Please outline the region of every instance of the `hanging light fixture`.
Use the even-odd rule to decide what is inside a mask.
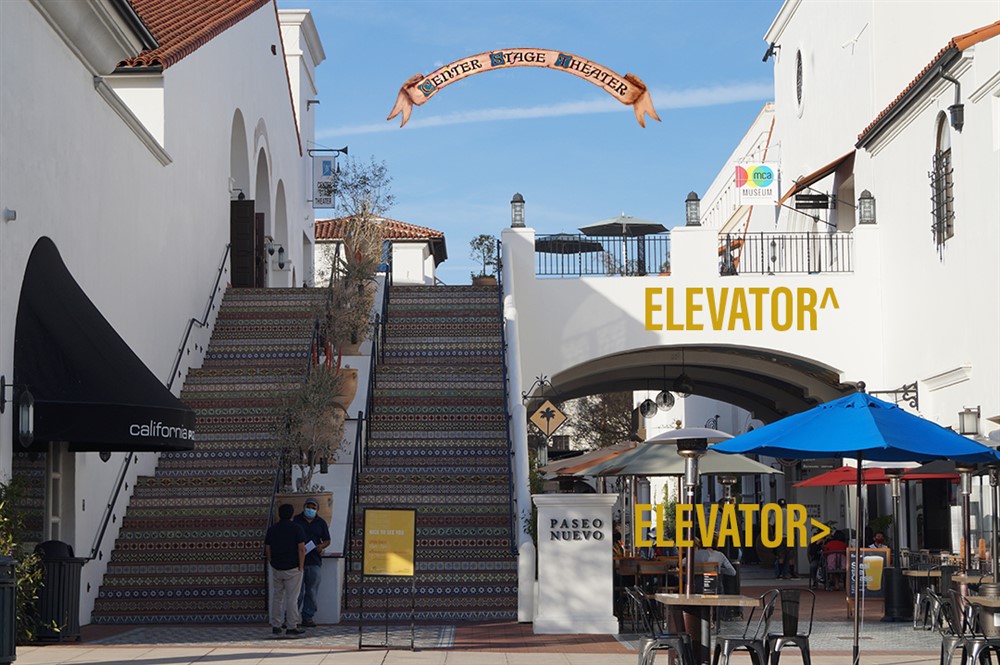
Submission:
[[[32,445],[34,439],[33,428],[34,406],[34,398],[27,386],[18,386],[14,384],[7,384],[4,376],[0,376],[0,414],[4,413],[6,400],[5,394],[8,387],[15,395],[20,387],[20,393],[16,400],[12,396],[11,403],[18,403],[18,441],[26,448]]]
[[[666,411],[670,410],[675,405],[675,399],[672,393],[667,390],[666,372],[666,368],[664,365],[663,370],[664,378],[663,383],[664,388],[656,395],[655,402],[656,406]]]
[[[694,387],[693,380],[686,374],[684,356],[684,351],[682,348],[682,372],[675,380],[673,384],[673,392],[677,393],[680,397],[685,398],[689,397],[694,391]]]
[[[647,419],[654,417],[658,411],[658,406],[654,401],[648,398],[649,385],[647,380],[647,397],[639,404],[639,412],[641,416]]]

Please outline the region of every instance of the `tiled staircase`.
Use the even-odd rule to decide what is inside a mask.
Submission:
[[[180,398],[197,411],[197,439],[194,451],[163,453],[154,476],[138,478],[92,615],[93,623],[204,623],[259,622],[267,619],[263,542],[275,475],[275,450],[269,442],[281,396],[298,387],[306,372],[314,316],[324,296],[323,289],[230,289],[226,291],[202,368],[190,370]]]
[[[511,492],[505,424],[501,332],[496,287],[394,287],[391,292],[383,362],[379,367],[376,394],[372,412],[368,462],[356,488],[357,506],[351,544],[354,554],[347,581],[344,619],[389,620],[404,620],[410,617],[411,582],[415,582],[415,618],[419,620],[459,621],[511,620],[517,614],[517,560],[512,551],[509,506]],[[362,576],[361,556],[364,509],[416,509],[416,578]]]

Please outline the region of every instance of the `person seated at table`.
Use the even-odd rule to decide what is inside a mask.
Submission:
[[[695,550],[693,555],[695,563],[713,563],[718,564],[720,573],[726,576],[736,576],[736,570],[725,555],[721,552],[711,547],[704,547],[701,540],[697,535],[693,540]]]
[[[877,549],[888,549],[888,545],[885,540],[885,536],[883,532],[879,531],[874,534],[872,543],[867,547]]]

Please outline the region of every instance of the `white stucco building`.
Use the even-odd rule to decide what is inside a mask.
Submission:
[[[530,209],[524,216],[529,227],[504,230],[504,277],[513,379],[547,375],[557,393],[570,398],[595,392],[646,389],[689,376],[697,394],[738,406],[765,424],[863,387],[937,423],[1000,444],[1000,228],[1000,4],[987,2],[895,3],[839,3],[787,0],[764,38],[761,51],[774,68],[775,98],[760,113],[710,186],[691,185],[704,194],[692,221],[671,231],[669,276],[537,278]],[[945,506],[932,516],[915,491],[903,505],[924,547],[958,550],[957,519],[944,519],[957,508]],[[733,177],[735,165],[771,163],[777,168],[779,204],[740,206]],[[785,490],[808,465],[788,466]],[[836,501],[806,496],[805,500],[835,510]],[[796,198],[817,207],[796,210]],[[828,515],[844,527],[845,515]],[[973,538],[985,534],[981,521]]]
[[[238,202],[251,215],[259,235],[285,249],[282,267],[258,241],[248,248],[257,264],[250,277],[260,286],[296,286],[312,275],[313,221],[305,149],[314,132],[309,101],[317,96],[313,71],[326,58],[310,14],[303,11],[278,11],[273,0],[173,3],[162,0],[67,2],[59,0],[8,0],[0,3],[0,209],[0,371],[17,396],[21,390],[12,361],[21,342],[14,338],[26,266],[40,238],[49,238],[84,293],[153,375],[177,393],[188,368],[200,364],[215,311],[205,304],[238,277],[230,271],[231,215]],[[48,492],[40,538],[68,541],[79,555],[88,558],[128,447],[118,440],[88,446],[94,452],[70,452],[67,443],[53,443],[46,460]],[[94,562],[84,567],[81,616],[88,616],[121,520],[111,523]],[[23,449],[13,432],[12,410],[0,417],[0,481],[12,477],[12,453]],[[143,452],[129,471],[128,486],[133,487],[135,475],[152,471],[156,453]],[[113,510],[121,516],[129,496],[124,490]],[[58,362],[65,350],[47,349]],[[200,323],[185,337],[191,318]],[[114,452],[103,462],[97,451]]]
[[[372,222],[380,226],[384,239],[391,244],[391,259],[393,283],[408,285],[434,285],[436,281],[436,267],[448,257],[444,232],[380,216],[372,218]],[[318,219],[315,224],[315,284],[321,286],[327,283],[330,277],[330,266],[334,256],[343,257],[343,241],[347,218]]]

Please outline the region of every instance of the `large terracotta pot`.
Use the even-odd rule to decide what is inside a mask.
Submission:
[[[492,276],[484,276],[482,277],[476,277],[472,278],[472,284],[475,286],[497,286],[497,281],[496,277]]]
[[[293,505],[296,515],[300,514],[303,510],[305,501],[310,498],[315,498],[318,502],[318,515],[326,521],[328,525],[331,523],[333,510],[333,492],[318,492],[316,493],[279,493],[275,495],[273,521],[277,522],[278,518],[277,510],[279,506],[286,503]]]
[[[346,411],[350,406],[357,391],[358,383],[358,369],[343,367],[339,369],[339,373],[342,378],[342,382],[339,394],[334,401],[341,406]]]

